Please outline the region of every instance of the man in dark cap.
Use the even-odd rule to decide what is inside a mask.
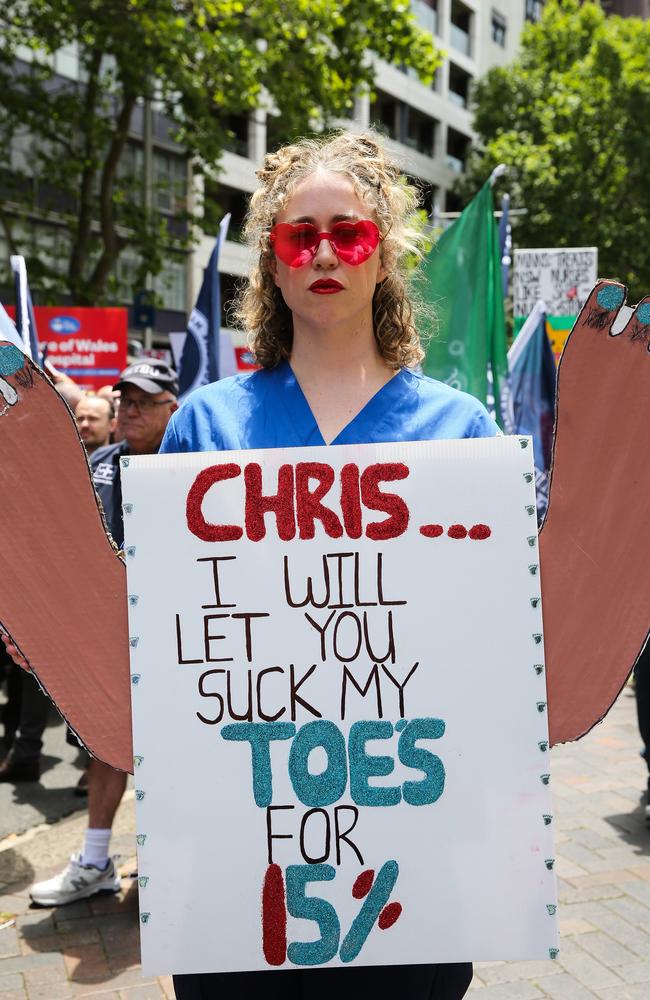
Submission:
[[[122,439],[118,442],[96,450],[90,458],[94,484],[103,506],[109,531],[119,548],[123,548],[124,540],[119,462],[122,455],[153,454],[157,452],[171,414],[177,409],[178,377],[175,371],[163,361],[151,358],[141,358],[122,372],[114,388],[120,391],[117,431]],[[65,869],[49,880],[33,885],[30,890],[31,899],[40,905],[55,906],[85,898],[102,891],[119,891],[120,883],[114,865],[108,854],[112,824],[126,785],[126,774],[115,770],[98,760],[91,759],[88,769],[88,804],[89,820],[81,853],[72,857]],[[78,746],[75,736],[69,732],[69,740]]]
[[[120,391],[120,401],[117,420],[118,443],[95,450],[91,458],[94,485],[103,505],[109,530],[118,546],[123,547],[122,496],[119,475],[119,460],[124,455],[153,454],[157,452],[171,414],[177,409],[178,377],[174,369],[161,360],[144,357],[126,368],[114,388]]]

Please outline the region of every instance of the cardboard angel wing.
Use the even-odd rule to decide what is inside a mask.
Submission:
[[[92,755],[124,771],[132,768],[126,586],[126,572],[106,529],[100,504],[93,488],[87,459],[71,411],[45,375],[12,344],[0,341],[0,545],[4,567],[0,573],[0,624],[23,654],[43,688]]]

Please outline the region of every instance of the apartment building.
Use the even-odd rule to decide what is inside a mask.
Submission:
[[[424,86],[411,71],[377,61],[374,93],[357,99],[352,119],[344,124],[360,130],[371,125],[385,134],[388,147],[421,190],[423,204],[429,213],[451,211],[459,207],[452,185],[463,171],[473,137],[469,98],[472,82],[492,66],[505,64],[515,58],[525,21],[540,18],[544,0],[412,0],[412,7],[420,25],[434,36],[435,43],[446,54],[432,86]],[[229,326],[228,308],[236,283],[248,272],[248,252],[237,240],[248,196],[257,186],[255,172],[267,148],[273,148],[273,122],[259,112],[240,125],[238,149],[225,152],[217,184],[207,181],[206,204],[213,231],[208,230],[190,258],[188,278],[188,304],[194,301],[213,243],[213,233],[217,220],[211,208],[211,192],[220,211],[232,211],[231,234],[222,251],[220,263],[224,309],[224,326]],[[231,329],[236,344],[242,338]]]
[[[351,118],[340,124],[359,130],[371,125],[386,135],[386,142],[407,173],[420,187],[423,204],[429,213],[459,208],[452,189],[457,176],[463,171],[473,136],[469,100],[472,81],[492,66],[506,63],[515,57],[524,23],[540,17],[544,0],[410,0],[419,24],[432,35],[445,56],[432,87],[423,85],[409,69],[377,62],[373,94],[358,97]],[[268,149],[276,148],[283,138],[280,120],[259,110],[246,118],[232,118],[228,123],[231,140],[215,175],[194,173],[184,151],[174,142],[165,118],[152,107],[148,124],[142,104],[134,110],[129,144],[121,168],[135,178],[145,172],[144,137],[149,133],[149,167],[154,208],[170,219],[169,231],[173,236],[173,213],[178,206],[203,204],[203,236],[190,254],[176,250],[171,240],[163,270],[154,281],[158,304],[153,345],[166,347],[168,332],[183,330],[201,283],[220,218],[229,210],[232,216],[229,237],[220,256],[224,326],[229,327],[228,309],[236,285],[248,271],[248,252],[240,241],[241,227],[250,193],[257,187],[255,172]],[[39,255],[60,256],[65,235],[64,227],[44,202],[46,187],[35,177],[32,221],[24,237],[26,252],[31,245]],[[128,247],[118,260],[115,299],[131,306],[138,261]],[[72,46],[51,56],[56,74],[77,80],[79,73],[77,54]],[[29,156],[28,138],[25,147],[16,141],[10,151],[11,163],[23,164]],[[0,257],[8,257],[6,241],[0,231]],[[31,60],[35,55],[26,49],[24,59]]]

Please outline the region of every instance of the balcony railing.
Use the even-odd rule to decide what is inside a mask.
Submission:
[[[437,33],[438,24],[437,21],[437,10],[433,8],[422,0],[411,0],[411,5],[413,13],[418,23],[423,29],[435,34]]]
[[[450,41],[453,48],[464,55],[471,56],[471,39],[469,33],[460,28],[456,25],[452,23],[450,27]]]
[[[463,173],[465,169],[465,165],[464,161],[448,153],[445,158],[445,162],[447,167],[451,170],[456,173]]]
[[[466,109],[468,104],[468,100],[466,96],[450,89],[448,92],[448,98],[450,102],[462,108]]]
[[[433,138],[425,138],[406,135],[402,140],[403,144],[416,151],[428,157],[433,157],[434,153],[434,145]]]

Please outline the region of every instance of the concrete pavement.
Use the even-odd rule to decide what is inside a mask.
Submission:
[[[554,962],[489,963],[475,967],[475,1000],[592,1000],[650,1000],[650,831],[643,816],[642,795],[647,779],[647,769],[639,754],[640,743],[636,722],[634,691],[627,687],[603,724],[578,743],[553,750],[551,763],[554,806],[561,942],[559,958]]]
[[[65,735],[66,727],[54,707],[50,705],[48,725],[43,733],[43,751],[41,759],[41,781],[34,783],[0,783],[0,843],[10,834],[20,834],[42,823],[52,823],[85,807],[85,800],[75,797],[74,788],[81,774],[82,754],[66,742]]]
[[[646,826],[640,800],[647,778],[645,764],[640,758],[633,692],[627,688],[605,722],[579,743],[553,751],[552,760],[557,864],[560,894],[561,951],[556,962],[485,963],[477,966],[470,1000],[650,1000],[650,830]],[[90,996],[105,1000],[171,1000],[174,992],[169,978],[142,980],[138,965],[137,885],[125,876],[119,897],[100,897],[56,910],[28,909],[27,888],[32,881],[52,875],[80,845],[86,820],[84,813],[22,837],[4,839],[0,849],[0,1000],[60,1000]],[[135,866],[133,792],[129,792],[118,814],[112,850],[122,853],[121,872],[128,876]]]

